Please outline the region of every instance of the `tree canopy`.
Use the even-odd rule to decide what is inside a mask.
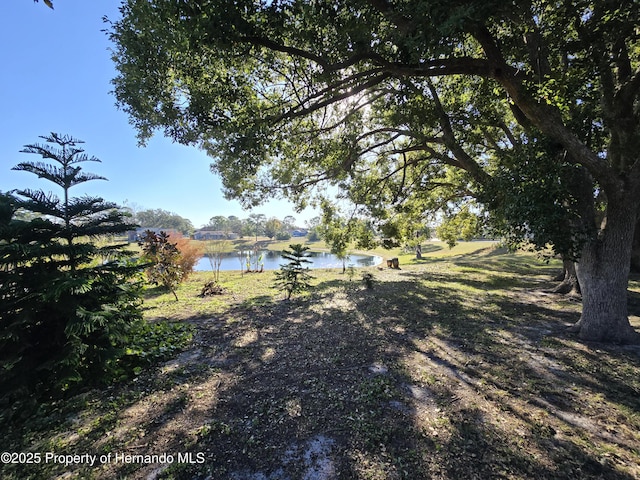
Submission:
[[[627,320],[626,287],[630,248],[640,203],[640,133],[637,107],[640,88],[640,49],[637,32],[640,16],[639,2],[519,0],[508,2],[493,0],[420,0],[406,1],[374,0],[318,2],[298,1],[253,2],[156,0],[152,2],[128,0],[121,7],[122,18],[109,27],[118,75],[113,81],[117,102],[128,112],[143,142],[158,129],[178,142],[201,146],[213,157],[212,170],[221,174],[226,194],[253,206],[269,196],[287,196],[303,205],[314,192],[325,193],[327,184],[369,214],[392,226],[397,215],[413,218],[437,204],[476,196],[500,213],[501,219],[554,241],[558,229],[536,228],[555,204],[571,223],[571,237],[555,243],[579,256],[583,287],[583,316],[575,327],[583,338],[626,342],[636,337]],[[558,196],[535,193],[559,182]],[[515,193],[531,195],[514,204]]]
[[[135,221],[143,228],[156,228],[173,229],[179,231],[185,235],[189,235],[193,232],[194,227],[191,221],[175,213],[160,209],[149,209],[135,212],[133,216]]]

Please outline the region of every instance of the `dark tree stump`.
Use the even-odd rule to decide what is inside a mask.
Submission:
[[[395,258],[387,259],[386,263],[388,268],[399,269],[399,260],[397,257],[393,257]]]

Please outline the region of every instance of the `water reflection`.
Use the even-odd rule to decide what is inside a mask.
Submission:
[[[243,252],[241,253],[225,254],[221,262],[220,270],[247,270],[247,254],[251,253],[251,269],[256,269],[256,256],[252,252]],[[312,263],[307,265],[311,268],[342,268],[343,262],[333,254],[325,252],[307,252]],[[265,250],[258,253],[262,256],[259,265],[263,264],[265,270],[272,270],[279,269],[281,264],[286,264],[288,260],[282,259],[281,252]],[[364,267],[377,265],[382,262],[382,258],[378,256],[364,255],[358,255],[354,254],[350,255],[346,263],[347,266],[352,265],[355,267]],[[213,270],[211,262],[208,257],[202,257],[195,266],[195,270],[200,271],[208,271]]]

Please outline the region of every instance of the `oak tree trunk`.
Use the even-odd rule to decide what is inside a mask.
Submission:
[[[637,206],[623,203],[610,201],[607,209],[606,224],[598,237],[588,241],[584,247],[576,269],[582,292],[582,317],[572,328],[582,340],[601,342],[624,343],[633,343],[639,340],[638,335],[628,321],[627,298],[628,277],[630,269],[631,250],[637,214]]]
[[[631,271],[636,273],[640,273],[640,220],[636,224],[633,243],[632,247],[631,262]]]
[[[567,258],[563,258],[563,273],[554,279],[554,280],[562,282],[550,291],[553,293],[571,295],[578,295],[581,293],[579,281],[577,276],[575,264],[573,260]]]

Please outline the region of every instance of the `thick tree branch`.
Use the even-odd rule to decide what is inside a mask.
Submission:
[[[632,74],[632,68],[625,40],[624,38],[618,38],[613,47],[613,55],[616,65],[618,83],[623,84],[628,81]]]
[[[304,58],[313,62],[325,69],[329,69],[330,63],[326,59],[318,55],[312,53],[306,50],[290,46],[280,44],[267,38],[256,36],[245,36],[240,38],[240,42],[245,42],[255,46],[261,46],[273,51],[277,51],[282,53],[286,53],[294,57]]]
[[[462,167],[480,184],[484,184],[488,183],[490,177],[474,159],[469,156],[459,143],[453,131],[450,120],[441,103],[435,86],[430,82],[428,82],[428,87],[431,93],[434,104],[439,117],[439,122],[443,132],[443,139],[444,143],[454,156]]]
[[[373,144],[364,149],[359,151],[358,156],[363,156],[374,151],[383,146],[393,142],[399,138],[401,138],[401,134],[398,133],[383,141]]]
[[[640,96],[640,68],[630,75],[627,81],[621,85],[615,97],[615,100],[617,103],[630,105]]]
[[[375,52],[360,52],[340,62],[331,63],[325,58],[307,50],[278,43],[264,37],[252,36],[245,36],[240,40],[256,46],[262,46],[271,50],[289,54],[293,57],[302,58],[312,61],[321,67],[325,73],[333,73],[350,68],[363,62],[368,61],[392,75],[400,77],[429,77],[462,74],[475,75],[485,77],[492,77],[496,74],[494,65],[484,59],[472,57],[454,57],[427,61],[416,64],[406,64],[388,61]],[[505,64],[503,68],[509,69],[512,75],[524,77],[524,73]]]
[[[494,65],[495,78],[505,89],[515,104],[533,124],[543,132],[559,142],[571,153],[570,158],[574,159],[575,163],[584,165],[601,184],[605,189],[613,192],[619,190],[622,186],[616,175],[609,167],[606,159],[600,157],[583,143],[578,137],[565,126],[558,111],[549,105],[532,98],[525,88],[520,80],[511,74],[511,68],[507,68],[507,64],[495,40],[486,27],[478,27],[472,33],[483,48],[489,62]]]
[[[509,141],[514,147],[520,144],[520,142],[516,139],[511,130],[506,124],[506,123],[502,121],[502,122],[499,123],[498,127],[504,132],[507,137]]]
[[[311,61],[322,67],[324,73],[329,74],[344,70],[363,62],[370,62],[376,65],[382,65],[388,62],[383,57],[374,52],[358,52],[339,62],[329,62],[326,58],[303,49],[281,44],[267,38],[256,36],[244,36],[240,40],[255,46],[261,46],[270,50],[288,54],[294,57],[303,58]]]

